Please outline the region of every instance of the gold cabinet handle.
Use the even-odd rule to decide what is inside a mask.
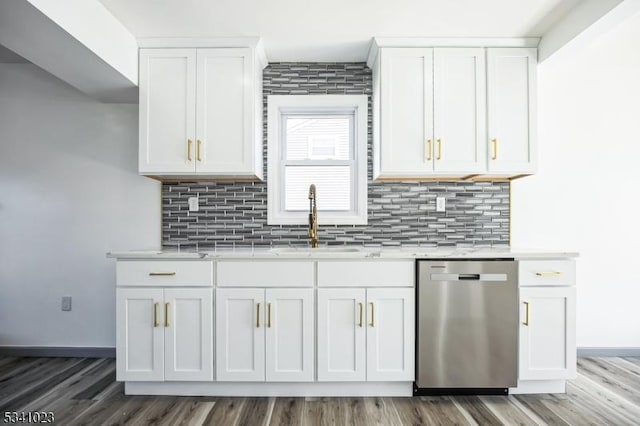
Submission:
[[[158,319],[158,311],[159,303],[154,303],[153,314],[153,323],[154,328],[159,326]]]
[[[441,139],[437,139],[438,149],[437,157],[436,158],[437,160],[441,160],[442,156],[442,141]]]
[[[192,161],[192,141],[193,140],[189,139],[187,141],[187,157],[188,161]]]
[[[363,327],[363,305],[362,303],[358,303],[359,309],[359,320],[358,325],[359,327]]]
[[[525,320],[522,325],[529,326],[530,312],[529,302],[523,302],[525,306],[526,310],[525,311]]]
[[[256,328],[259,328],[260,326],[260,303],[257,303],[256,320]]]
[[[492,139],[493,149],[492,161],[493,160],[497,160],[498,156],[498,140],[496,139]]]
[[[432,141],[431,139],[427,139],[425,142],[425,153],[426,161],[431,161],[432,159]]]
[[[562,274],[562,272],[558,271],[545,271],[541,272],[535,272],[536,276],[543,277],[561,276]]]
[[[165,319],[165,327],[169,327],[170,326],[169,319],[169,311],[170,305],[167,301],[167,303],[165,303],[165,313],[164,311]]]
[[[197,161],[202,161],[201,156],[201,151],[202,141],[198,139],[197,141],[197,145],[196,152]]]
[[[369,325],[372,327],[376,326],[375,325],[375,316],[374,307],[374,303],[369,303],[371,307],[371,321]]]
[[[268,303],[267,306],[268,315],[267,316],[267,327],[270,328],[271,326],[271,303]]]
[[[150,272],[149,275],[150,276],[152,277],[157,276],[175,276],[176,274],[176,272]]]

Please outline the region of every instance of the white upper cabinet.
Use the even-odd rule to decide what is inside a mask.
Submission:
[[[415,42],[404,41],[409,47],[394,46],[392,41],[386,46],[375,45],[370,54],[369,64],[373,69],[373,142],[374,180],[421,179],[474,177],[480,175],[506,177],[534,173],[536,164],[535,126],[536,48],[434,47],[418,47]]]
[[[253,59],[250,48],[241,49],[197,49],[197,80],[196,157],[198,174],[254,174],[253,148],[252,115],[254,94],[252,81]]]
[[[419,175],[433,171],[432,147],[433,135],[433,48],[398,48],[386,49],[380,56],[383,83],[380,88],[380,131],[382,140],[386,142],[380,145],[380,173],[385,176],[396,176]]]
[[[189,174],[195,172],[195,160],[189,150],[195,141],[196,82],[195,78],[196,60],[196,53],[194,49],[146,49],[140,51],[139,156],[139,171],[143,174]]]
[[[434,49],[434,108],[433,123],[435,141],[434,152],[434,168],[435,172],[464,174],[482,172],[485,167],[485,104],[485,65],[484,48],[447,48],[445,49]]]
[[[152,48],[140,49],[140,129],[139,170],[141,174],[163,177],[262,178],[262,69],[264,65],[254,47],[238,48],[214,48],[170,49]]]
[[[485,168],[485,63],[484,48],[385,48],[380,50],[378,61],[374,71],[374,108],[380,108],[374,115],[377,119],[374,141],[375,161],[374,173],[376,178],[394,178],[477,173]]]
[[[488,136],[489,140],[488,161],[489,172],[504,173],[531,173],[535,171],[537,154],[536,149],[536,48],[491,48],[487,50],[488,114]]]

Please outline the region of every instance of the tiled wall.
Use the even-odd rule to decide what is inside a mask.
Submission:
[[[509,241],[509,183],[373,183],[371,156],[371,102],[369,106],[368,193],[368,226],[319,226],[320,243],[342,245],[375,245],[391,246],[406,245],[439,246],[464,245],[487,246],[506,245]],[[163,214],[163,244],[165,248],[206,249],[234,247],[303,246],[308,245],[305,226],[267,225],[267,183],[228,183],[164,183],[162,192]],[[264,114],[266,123],[266,97],[270,94],[372,94],[371,72],[364,63],[272,63],[264,71]],[[188,212],[187,198],[195,195],[200,196],[200,212]],[[447,197],[447,211],[441,214],[435,211],[435,196]],[[266,169],[266,130],[265,126],[265,165]]]

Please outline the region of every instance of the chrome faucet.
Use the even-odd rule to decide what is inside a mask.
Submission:
[[[318,224],[316,200],[316,186],[312,183],[309,188],[309,193],[308,197],[310,201],[309,226],[308,231],[308,235],[311,240],[311,248],[318,248]]]

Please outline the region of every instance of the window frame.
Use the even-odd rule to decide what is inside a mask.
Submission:
[[[347,211],[321,211],[318,215],[318,224],[323,225],[367,225],[367,179],[368,95],[269,95],[267,99],[267,123],[268,127],[267,138],[267,225],[299,225],[308,223],[308,211],[285,211],[284,206],[284,183],[285,153],[284,146],[286,134],[283,124],[283,116],[305,114],[323,116],[353,114],[352,134],[353,142],[353,160],[326,160],[335,163],[340,162],[351,163],[352,177],[351,186],[352,208]],[[289,160],[289,163],[294,162],[307,165],[322,165],[323,160],[305,160],[295,161]],[[319,192],[318,197],[323,197]]]

